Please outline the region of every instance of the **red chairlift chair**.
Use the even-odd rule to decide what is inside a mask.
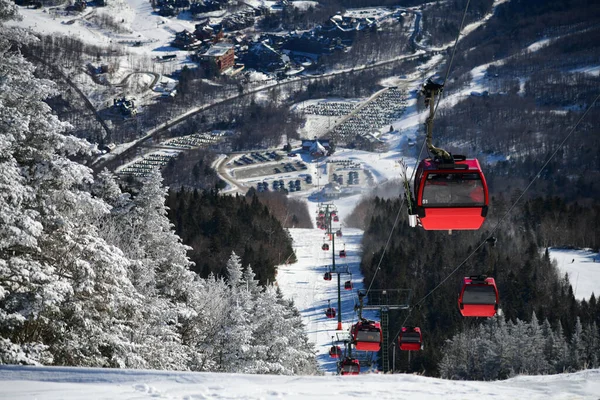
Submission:
[[[489,200],[488,187],[480,165],[477,159],[466,159],[466,156],[453,156],[454,163],[445,163],[436,161],[429,158],[421,161],[416,172],[414,188],[414,196],[418,221],[425,230],[476,230],[480,228],[484,221],[487,214]]]
[[[358,360],[353,358],[348,357],[343,361],[341,362],[340,369],[340,374],[343,375],[359,375],[360,371],[360,364]]]
[[[491,317],[495,315],[498,309],[499,301],[499,297],[498,290],[496,286],[494,278],[481,276],[464,277],[462,288],[458,298],[458,306],[463,317]]]
[[[379,351],[382,343],[382,332],[380,322],[378,322],[364,319],[353,325],[350,332],[357,351],[358,350],[363,351]]]
[[[411,351],[417,351],[423,349],[423,342],[422,335],[421,331],[419,327],[402,327],[400,335],[398,339],[400,350]]]

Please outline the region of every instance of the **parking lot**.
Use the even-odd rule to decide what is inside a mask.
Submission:
[[[230,174],[235,181],[239,184],[242,189],[246,190],[252,187],[256,188],[258,192],[275,191],[282,191],[289,193],[303,191],[314,187],[312,173],[307,163],[303,161],[301,157],[296,156],[292,157],[287,154],[275,151],[270,151],[266,152],[253,152],[234,156],[227,164],[230,169]]]

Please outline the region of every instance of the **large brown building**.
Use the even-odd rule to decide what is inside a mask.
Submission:
[[[199,56],[200,62],[205,68],[214,68],[214,73],[221,73],[229,68],[233,67],[235,62],[234,57],[234,48],[232,44],[228,43],[216,43],[204,53]]]

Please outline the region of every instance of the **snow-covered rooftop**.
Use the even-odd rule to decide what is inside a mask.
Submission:
[[[228,43],[216,43],[208,50],[202,55],[206,55],[205,56],[217,57],[225,55],[229,50],[233,49],[233,45]]]

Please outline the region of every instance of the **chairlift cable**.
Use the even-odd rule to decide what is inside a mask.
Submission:
[[[464,265],[494,234],[523,197],[539,177],[543,171],[561,149],[591,109],[600,98],[600,92],[584,112],[548,159],[534,176],[524,190],[502,217],[498,221],[486,238],[444,279],[417,302],[414,306],[418,306],[421,304]],[[414,307],[411,307],[406,317],[401,326],[404,326],[411,314]],[[401,329],[395,336],[391,343],[393,343],[400,333]]]

